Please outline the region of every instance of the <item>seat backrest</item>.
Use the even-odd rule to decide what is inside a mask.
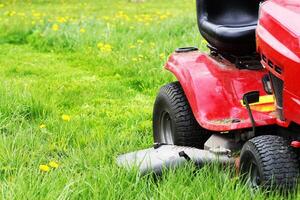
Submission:
[[[199,20],[204,19],[209,21],[215,24],[230,26],[240,26],[252,24],[256,23],[258,19],[258,13],[259,5],[261,1],[259,0],[197,0],[197,6],[198,18]]]

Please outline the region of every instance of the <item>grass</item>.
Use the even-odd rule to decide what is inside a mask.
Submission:
[[[167,56],[178,46],[198,46],[205,52],[205,43],[200,37],[196,26],[194,1],[190,0],[145,0],[145,2],[96,0],[77,1],[57,0],[7,0],[0,3],[0,158],[0,193],[2,199],[254,199],[283,199],[279,194],[265,194],[259,191],[254,194],[246,187],[228,170],[220,170],[212,166],[207,166],[196,173],[192,166],[166,173],[158,182],[151,177],[139,177],[135,171],[127,172],[117,167],[115,163],[116,156],[124,152],[148,147],[152,142],[152,107],[158,89],[163,85],[176,79],[162,68]],[[38,167],[51,161],[59,162],[59,167],[48,172],[41,172]],[[62,115],[70,116],[70,121],[62,119]],[[289,199],[298,197],[290,194]]]

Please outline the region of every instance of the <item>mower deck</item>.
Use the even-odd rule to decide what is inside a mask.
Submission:
[[[189,147],[185,147],[172,145],[158,145],[158,146],[125,154],[118,156],[117,161],[118,166],[123,167],[130,170],[133,169],[138,169],[141,176],[153,172],[158,175],[161,175],[164,169],[175,169],[186,164],[190,161],[196,165],[200,167],[204,164],[211,163],[217,163],[225,164],[234,165],[236,161],[234,157],[231,157],[230,152],[226,151],[226,149],[218,148],[213,149],[209,150],[203,150]]]
[[[185,53],[175,53],[171,55],[165,67],[175,75],[182,86],[197,121],[204,128],[213,131],[220,131],[222,132],[247,128],[251,128],[252,126],[247,109],[241,102],[244,94],[250,91],[260,91],[260,102],[251,106],[256,126],[263,126],[276,124],[276,117],[274,103],[272,96],[267,95],[263,87],[262,78],[268,72],[265,70],[244,70],[238,69],[231,63],[223,59],[218,59],[196,51]]]

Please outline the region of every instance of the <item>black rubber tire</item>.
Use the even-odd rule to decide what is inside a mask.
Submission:
[[[208,131],[200,127],[194,116],[184,92],[179,82],[173,82],[162,87],[159,92],[156,99],[154,106],[153,113],[153,127],[154,143],[168,143],[162,139],[161,132],[161,121],[162,113],[168,113],[171,121],[171,129],[174,144],[180,146],[186,146],[190,147],[203,148],[204,144],[210,135]]]
[[[292,190],[296,188],[299,174],[299,165],[296,153],[293,150],[282,137],[271,135],[262,135],[254,138],[246,142],[242,148],[240,161],[241,167],[241,173],[244,180],[248,180],[252,187],[259,187],[266,190],[272,190],[277,189],[283,191],[288,191]],[[253,172],[256,167],[257,169],[257,177],[256,181],[249,181],[251,172],[255,173]],[[253,165],[250,163],[254,163]]]

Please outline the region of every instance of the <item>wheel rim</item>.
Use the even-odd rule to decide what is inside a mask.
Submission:
[[[255,190],[259,188],[261,185],[261,179],[259,170],[257,165],[255,161],[250,162],[248,163],[248,167],[247,171],[248,171],[247,175],[246,182],[251,188]]]
[[[252,187],[257,188],[259,187],[261,183],[259,171],[257,166],[256,163],[252,162],[250,169],[250,183]]]
[[[173,136],[172,131],[172,121],[170,116],[168,112],[163,112],[160,119],[160,134],[162,142],[168,144],[174,144]]]

